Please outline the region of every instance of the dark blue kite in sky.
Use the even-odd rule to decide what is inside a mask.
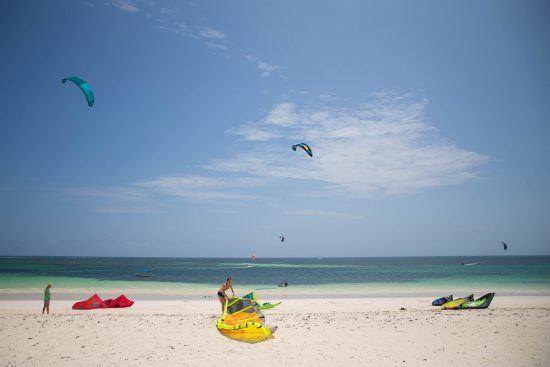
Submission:
[[[297,147],[301,147],[311,158],[312,156],[312,151],[310,147],[306,144],[304,143],[300,143],[292,146],[292,148],[295,152]]]

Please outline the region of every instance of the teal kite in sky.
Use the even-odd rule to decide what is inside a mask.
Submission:
[[[70,81],[77,85],[82,91],[84,94],[86,98],[89,107],[92,107],[95,101],[94,93],[87,82],[77,77],[67,77],[62,80],[62,83],[65,83],[66,81]]]
[[[292,146],[292,148],[295,152],[297,147],[301,147],[311,158],[312,156],[312,151],[310,147],[306,144],[304,143],[300,143]]]

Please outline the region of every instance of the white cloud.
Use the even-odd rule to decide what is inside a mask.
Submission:
[[[226,38],[226,34],[218,30],[205,26],[206,27],[202,27],[199,31],[200,36],[204,38],[213,39],[222,39]]]
[[[228,132],[233,134],[240,135],[244,140],[259,141],[267,141],[275,138],[284,137],[283,133],[277,131],[275,127],[285,128],[290,126],[296,122],[298,117],[295,112],[296,106],[294,103],[284,102],[273,107],[272,109],[262,121],[258,122],[253,122],[245,124],[237,128],[231,128]]]
[[[427,99],[415,100],[408,96],[379,92],[374,100],[356,108],[328,107],[305,108],[288,101],[275,106],[256,122],[246,123],[228,131],[250,141],[243,149],[232,157],[218,159],[205,163],[202,168],[220,173],[156,177],[116,187],[74,189],[71,194],[99,203],[105,212],[151,212],[175,201],[162,199],[178,197],[188,200],[227,201],[248,201],[261,199],[262,190],[279,187],[282,182],[292,183],[292,187],[308,187],[304,191],[294,188],[280,195],[325,196],[364,198],[412,194],[429,188],[462,183],[475,177],[476,168],[489,160],[485,155],[459,148],[451,141],[441,136],[439,132],[425,117]],[[312,209],[305,209],[286,213],[292,215],[359,219],[363,217],[345,213]],[[307,142],[313,149],[313,159],[300,150],[291,151],[291,145],[300,142]]]
[[[274,72],[283,68],[280,66],[268,63],[255,56],[251,55],[245,55],[244,57],[246,61],[255,63],[260,71],[260,75],[263,77],[268,77]]]
[[[252,200],[257,199],[257,196],[240,192],[244,188],[248,188],[258,186],[261,182],[260,178],[246,177],[221,177],[190,175],[184,176],[173,176],[159,177],[151,180],[143,181],[134,184],[134,186],[146,190],[151,190],[156,193],[198,200]]]
[[[214,48],[222,50],[228,50],[228,47],[222,44],[211,42],[209,41],[204,43],[207,47]]]
[[[179,10],[178,8],[164,8],[163,6],[160,10],[160,13],[167,16],[171,16],[176,14],[180,11]]]
[[[318,96],[318,98],[324,101],[329,101],[327,102],[334,101],[335,101],[339,99],[339,97],[332,93],[323,93]]]
[[[164,176],[116,187],[86,187],[69,189],[67,194],[81,199],[95,212],[116,214],[129,213],[156,213],[164,211],[167,205],[174,206],[174,201],[170,200],[168,205],[162,198],[167,197],[177,197],[190,200],[215,201],[245,201],[258,200],[258,196],[249,194],[243,191],[262,184],[263,180],[260,178],[243,176],[233,177],[223,177],[191,175],[183,176]]]
[[[134,13],[139,11],[139,8],[134,5],[130,0],[112,0],[110,4],[115,7],[123,11],[127,12]]]
[[[275,106],[268,114],[265,119],[265,123],[268,124],[282,126],[284,127],[292,125],[297,120],[297,116],[295,112],[297,106],[293,103],[288,102],[284,102]]]
[[[86,197],[91,197],[111,199],[118,201],[135,202],[148,200],[148,195],[141,191],[131,187],[107,187],[103,188],[91,187],[82,187],[80,188],[69,189],[68,193],[73,196]]]
[[[181,36],[202,42],[207,47],[225,51],[229,49],[225,44],[221,43],[227,36],[222,32],[209,27],[200,27],[188,25],[186,22],[180,21],[169,22],[168,19],[158,18],[156,20],[158,28],[174,33]]]
[[[441,137],[435,127],[427,123],[424,114],[428,100],[411,100],[409,96],[379,93],[374,101],[354,109],[336,108],[300,109],[290,101],[277,105],[261,121],[246,124],[230,132],[242,135],[245,139],[262,141],[261,145],[254,148],[254,152],[244,152],[232,158],[213,161],[205,168],[221,171],[247,174],[259,177],[275,179],[280,178],[307,180],[318,183],[318,192],[327,195],[342,195],[365,196],[410,194],[427,188],[461,183],[475,176],[475,168],[487,161],[487,157],[477,153],[461,149],[451,142]],[[289,145],[302,141],[307,143],[312,147],[314,155],[312,159],[301,152],[292,152]],[[284,138],[288,143],[264,144],[276,138]]]
[[[93,187],[86,187],[69,189],[68,194],[83,201],[90,207],[92,211],[100,213],[119,214],[134,214],[157,213],[162,211],[158,203],[154,201],[150,194],[142,190],[131,187],[123,187],[105,187],[101,188]]]
[[[225,209],[215,209],[211,211],[214,213],[223,214],[227,214],[231,215],[238,214],[239,212],[235,210]]]
[[[286,214],[292,215],[312,217],[324,217],[342,219],[364,219],[363,216],[354,215],[349,213],[330,211],[310,209],[304,209],[300,210],[296,210],[287,212]]]
[[[261,125],[256,123],[249,123],[237,128],[230,129],[228,132],[237,135],[241,136],[244,140],[259,141],[266,141],[270,140],[274,138],[281,137],[281,135],[274,131],[265,128]]]

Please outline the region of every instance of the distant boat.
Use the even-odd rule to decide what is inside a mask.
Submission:
[[[147,268],[142,268],[141,271],[135,274],[138,277],[142,277],[146,278],[153,277],[153,275],[149,269]]]

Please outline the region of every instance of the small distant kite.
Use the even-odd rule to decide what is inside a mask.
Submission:
[[[506,243],[502,241],[500,243],[502,244],[504,251],[506,251],[508,247],[507,243]]]
[[[86,98],[88,106],[92,107],[95,101],[94,93],[88,83],[78,77],[67,77],[62,80],[62,83],[65,83],[66,81],[70,81],[77,85],[81,90],[84,94]]]
[[[307,144],[303,143],[299,143],[292,146],[292,150],[296,151],[297,146],[298,147],[301,147],[311,158],[312,156],[312,151],[310,147]]]
[[[284,242],[285,238],[284,234],[281,234],[279,237],[281,242]]]

